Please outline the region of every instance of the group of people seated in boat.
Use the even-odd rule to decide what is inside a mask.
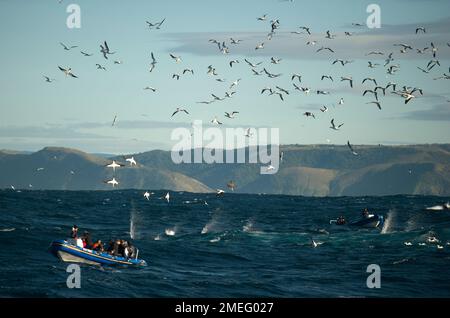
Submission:
[[[114,240],[110,240],[106,248],[100,239],[94,242],[92,241],[90,233],[86,230],[80,237],[78,234],[78,228],[75,224],[72,228],[70,236],[75,242],[76,246],[96,251],[100,253],[106,252],[113,256],[118,256],[128,258],[135,258],[137,255],[137,249],[128,241],[120,239]]]

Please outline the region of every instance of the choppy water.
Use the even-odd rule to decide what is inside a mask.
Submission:
[[[212,194],[171,193],[170,204],[160,199],[166,192],[158,191],[147,201],[141,191],[81,192],[55,191],[28,191],[16,192],[5,190],[0,192],[0,241],[4,249],[0,256],[0,296],[5,297],[255,297],[263,296],[300,297],[394,296],[403,297],[450,297],[450,211],[425,211],[425,207],[445,202],[448,198],[414,196],[313,198],[289,196],[229,194],[219,198]],[[80,231],[89,230],[93,237],[107,241],[111,238],[133,238],[134,243],[140,250],[140,257],[149,262],[146,268],[103,268],[85,265],[81,266],[81,289],[68,289],[66,285],[66,265],[46,251],[52,240],[65,238],[73,224],[78,224]],[[349,219],[357,219],[363,207],[389,217],[383,230],[351,230],[329,225],[329,220],[343,214]],[[369,264],[378,264],[381,268],[381,289],[366,288],[366,269]],[[436,244],[418,245],[425,242],[430,229],[435,232],[443,247],[439,249]],[[311,238],[323,244],[314,249],[311,245]],[[411,242],[413,246],[406,246],[403,242]]]

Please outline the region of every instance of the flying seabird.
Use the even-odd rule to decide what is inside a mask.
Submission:
[[[149,72],[152,72],[155,67],[157,63],[157,62],[154,56],[153,52],[151,52],[151,56],[152,60]]]
[[[245,137],[251,138],[250,137],[254,134],[251,132],[251,128],[247,128],[246,130]]]
[[[100,46],[101,50],[100,51],[103,55],[105,59],[108,59],[107,55],[109,54],[113,54],[116,52],[110,52],[110,50],[108,45],[106,41],[105,40],[103,46],[101,43]]]
[[[87,57],[89,57],[93,55],[94,54],[85,53],[87,52],[80,51],[81,54]]]
[[[222,122],[219,122],[215,116],[213,120],[211,120],[212,125],[213,124],[220,125],[222,125]]]
[[[152,23],[148,21],[146,21],[147,24],[150,29],[154,27],[157,27],[154,29],[160,29],[162,24],[164,23],[165,19],[165,17],[162,21],[154,23]]]
[[[190,113],[185,109],[184,109],[177,107],[176,109],[171,116],[172,117],[179,112],[186,112],[184,113],[188,114]]]
[[[230,67],[232,67],[234,63],[239,63],[239,61],[237,60],[233,60],[229,62]]]
[[[309,35],[311,35],[310,28],[305,26],[302,26],[298,28],[305,30]]]
[[[156,91],[156,88],[150,87],[151,86],[147,86],[143,89],[146,90],[150,90],[154,92]]]
[[[323,108],[320,108],[320,111],[323,112],[327,112],[328,110],[328,109],[324,104]]]
[[[225,112],[225,117],[232,119],[235,118],[235,114],[237,114],[240,112],[236,111],[232,111],[231,113]]]
[[[337,131],[338,129],[339,131],[340,127],[344,125],[343,123],[338,125],[337,127],[334,122],[334,117],[331,121],[331,125],[330,128]]]
[[[70,46],[67,46],[61,42],[60,41],[60,45],[63,46],[64,50],[67,50],[68,51],[74,48],[76,48],[79,46],[72,46],[74,45]]]
[[[72,69],[70,68],[65,69],[60,66],[58,66],[59,69],[64,72],[66,76],[70,76],[74,78],[79,78],[76,76],[72,73]]]
[[[291,77],[291,81],[293,81],[296,77],[298,80],[300,84],[301,82],[301,78],[302,76],[298,74],[296,74],[294,73]]]
[[[415,32],[417,35],[419,31],[423,31],[421,32],[426,33],[426,29],[423,27],[418,27],[418,29],[417,27]]]
[[[151,194],[147,191],[146,191],[143,196],[148,200],[149,200]]]
[[[245,62],[253,68],[255,68],[261,64],[263,63],[261,62],[255,64],[246,59],[244,59]]]
[[[263,42],[259,44],[255,47],[255,50],[262,49],[264,48],[264,42]]]
[[[267,18],[267,14],[265,14],[262,16],[257,18],[258,21],[265,21]]]
[[[111,168],[113,168],[113,171],[115,171],[115,169],[121,167],[126,166],[120,163],[117,163],[114,159],[111,164],[106,165],[106,167]]]
[[[344,81],[349,81],[351,89],[352,87],[353,89],[353,81],[352,77],[341,77],[341,82]]]
[[[168,204],[170,201],[170,195],[168,191],[164,198],[165,198]]]
[[[169,54],[172,59],[175,60],[176,64],[177,63],[181,62],[181,58],[180,56],[176,56],[171,53]]]
[[[50,83],[56,80],[47,76],[43,75],[43,77],[44,77],[46,82]]]
[[[116,114],[114,118],[111,126],[114,126],[117,118],[117,116]]]
[[[274,64],[279,64],[282,60],[281,58],[275,59],[277,58],[271,57],[271,63]]]
[[[106,71],[106,68],[103,66],[99,64],[96,64],[97,69],[100,69]]]
[[[124,160],[130,163],[130,166],[134,166],[133,165],[137,166],[137,162],[135,160],[133,156],[131,158],[127,158]]]
[[[104,181],[104,183],[109,184],[110,184],[114,187],[113,188],[117,185],[120,183],[115,179],[115,178],[114,176],[111,180],[108,180]]]
[[[172,75],[172,79],[175,78],[178,80],[180,79],[180,75],[175,73]]]
[[[324,79],[328,79],[332,81],[333,81],[333,80],[332,76],[324,75],[322,75],[321,79],[323,82]]]
[[[377,82],[375,78],[365,78],[364,80],[363,78],[362,84],[363,84],[367,81],[372,81],[376,86],[377,84]]]
[[[332,49],[328,47],[323,47],[323,46],[316,51],[317,52],[319,52],[323,50],[327,50],[333,53],[334,53],[334,49],[333,51]]]
[[[238,79],[233,82],[232,83],[230,86],[230,90],[234,87],[238,85],[238,84],[241,79],[240,78]]]
[[[309,112],[306,112],[302,114],[307,117],[313,117],[315,120],[315,115],[313,113]]]
[[[357,154],[358,156],[358,153],[354,151],[354,150],[352,146],[348,140],[347,145],[348,147],[352,153],[352,154],[356,156]]]
[[[182,74],[184,75],[184,74],[188,72],[192,74],[193,76],[194,74],[194,73],[193,69],[184,69]]]
[[[371,101],[373,102],[368,102],[365,104],[375,104],[379,109],[379,110],[383,109],[381,107],[381,105],[379,101]]]

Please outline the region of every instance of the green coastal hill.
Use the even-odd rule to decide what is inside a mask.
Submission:
[[[259,163],[190,164],[186,163],[174,164],[169,151],[156,150],[132,155],[139,162],[137,166],[130,167],[123,156],[108,158],[83,152],[75,149],[48,147],[34,153],[0,151],[0,188],[10,188],[11,184],[17,189],[84,190],[107,190],[112,188],[103,182],[114,175],[120,183],[118,189],[140,189],[151,190],[164,189],[178,191],[201,192],[211,192],[217,189],[225,189],[228,181],[233,180],[236,185],[235,193],[259,193],[316,196],[351,196],[408,194],[450,196],[450,144],[431,144],[427,145],[378,146],[366,145],[355,146],[359,156],[354,156],[345,145],[287,145],[280,148],[283,153],[283,158],[278,173],[270,175],[260,174],[260,169],[263,165]],[[109,168],[104,167],[113,159],[128,165],[117,169],[115,173]]]

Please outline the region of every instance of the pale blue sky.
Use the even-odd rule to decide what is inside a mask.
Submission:
[[[352,28],[351,22],[364,23],[368,15],[366,8],[372,1],[300,1],[288,2],[275,0],[229,1],[206,0],[190,1],[142,1],[94,0],[64,1],[60,4],[55,0],[25,1],[2,0],[0,4],[0,36],[2,43],[0,54],[0,148],[19,150],[37,150],[46,146],[68,146],[91,152],[125,153],[159,149],[171,149],[170,132],[175,126],[189,126],[196,118],[208,122],[216,115],[227,126],[279,127],[282,144],[336,143],[345,144],[349,139],[355,144],[449,142],[450,98],[450,80],[432,80],[449,71],[450,49],[450,2],[443,0],[422,1],[400,0],[375,1],[381,8],[382,29]],[[361,79],[374,76],[382,86],[392,80],[402,85],[422,87],[426,93],[404,106],[402,98],[395,95],[381,97],[383,110],[364,104],[373,98],[361,96],[364,88],[372,88],[370,84],[362,86]],[[418,48],[427,47],[432,40],[439,47],[438,56],[442,66],[425,75],[416,66],[424,68],[431,57],[429,53],[420,56],[414,52],[402,55],[393,43],[404,42]],[[367,67],[368,60],[382,64],[383,60],[365,56],[372,48],[394,54],[394,64],[400,64],[400,70],[396,76],[388,76],[382,65],[373,70]],[[332,91],[330,96],[306,95],[293,89],[290,78],[291,73],[299,73],[304,77],[301,86]],[[66,24],[66,8],[71,2],[81,6],[81,29],[67,29]],[[284,73],[279,79],[253,76],[249,67],[244,61],[245,57],[255,62],[263,61],[263,66],[273,73]],[[242,77],[233,98],[207,105],[195,103],[210,98],[211,93],[221,96],[228,90],[230,82]],[[262,96],[259,91],[264,87],[276,85],[287,88],[290,92],[283,103],[277,96]],[[281,21],[279,30],[271,41],[264,39],[270,28],[269,23],[255,20],[263,14]],[[225,56],[207,41],[211,38],[227,40],[231,53]],[[115,54],[106,61],[99,52],[99,46],[105,39]],[[212,64],[227,82],[221,84],[206,74],[207,66]],[[180,73],[185,68],[194,68],[195,76],[185,75],[178,82],[170,77],[174,73]],[[161,30],[148,30],[145,20],[157,21],[166,18]],[[58,65],[72,68],[78,79],[67,78],[57,69]],[[311,26],[312,36],[290,34],[302,25]],[[345,123],[341,131],[336,132],[329,129],[331,118]],[[177,106],[185,106],[190,112],[190,117],[182,114],[169,118]],[[335,58],[350,59],[355,62],[344,67],[330,64]],[[339,82],[340,76],[353,76],[356,88],[349,90],[347,82]],[[240,110],[237,120],[225,120],[224,111]],[[149,74],[150,54],[153,50],[158,62],[155,70]],[[335,54],[314,52],[321,44],[335,49]],[[417,25],[427,26],[427,35],[414,35]],[[320,81],[321,74],[330,74],[336,79],[333,83]],[[169,58],[169,51],[182,57],[182,63],[177,64]],[[326,29],[338,34],[335,40],[324,39]],[[63,50],[59,42],[80,47],[67,52]],[[244,40],[237,47],[229,44],[228,37]],[[301,116],[307,110],[316,113],[316,120]],[[278,66],[270,63],[270,56],[284,59]],[[319,41],[315,48],[305,45],[311,38]],[[265,41],[265,50],[254,51],[254,46]],[[319,111],[320,105],[327,105],[331,110],[324,114]],[[156,93],[142,90],[147,85],[159,89]],[[43,74],[56,79],[54,83],[45,83]],[[230,68],[227,62],[236,58],[241,62]],[[95,63],[103,64],[108,71],[96,70]],[[86,58],[80,54],[80,49],[95,55]],[[356,32],[353,37],[344,37],[343,31]],[[116,127],[109,125],[116,114],[118,118]],[[115,59],[123,60],[123,65],[112,64]],[[345,101],[345,105],[336,105],[342,96]]]

